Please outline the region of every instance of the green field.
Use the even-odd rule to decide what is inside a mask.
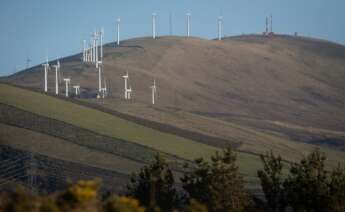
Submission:
[[[116,172],[128,175],[131,173],[140,169],[143,163],[137,162],[108,153],[85,147],[57,138],[48,135],[25,129],[6,125],[0,123],[1,133],[2,138],[1,145],[6,145],[14,148],[39,154],[55,159],[69,161],[89,166],[93,166],[99,168],[116,171]],[[26,140],[23,142],[23,137]]]
[[[125,102],[118,99],[106,99],[102,101],[90,100],[82,100],[85,101],[90,102],[112,110],[149,120],[163,124],[167,123],[172,126],[207,135],[228,140],[230,144],[231,141],[241,144],[237,146],[238,151],[248,152],[256,154],[262,154],[271,149],[275,154],[279,154],[286,160],[292,162],[296,162],[303,158],[308,153],[318,147],[328,155],[327,165],[334,168],[340,162],[345,162],[345,152],[333,149],[295,141],[283,134],[276,131],[267,130],[263,131],[254,127],[250,127],[232,122],[191,113],[187,111],[177,110],[155,107],[135,102]],[[218,143],[210,141],[210,145],[219,145]]]
[[[198,157],[208,157],[218,150],[218,148],[203,144],[171,134],[159,132],[159,131],[124,120],[106,113],[93,109],[49,96],[4,84],[0,84],[0,103],[6,104],[43,116],[63,121],[67,123],[99,133],[99,134],[121,139],[149,147],[161,152],[176,156],[187,160],[191,160]],[[240,170],[251,182],[255,177],[256,171],[261,165],[257,156],[245,153],[238,153]]]

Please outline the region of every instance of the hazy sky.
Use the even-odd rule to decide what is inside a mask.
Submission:
[[[157,12],[157,30],[159,35],[169,35],[169,13],[173,13],[173,35],[186,35],[186,18],[185,14],[189,9],[192,14],[192,35],[207,38],[215,38],[217,34],[217,16],[222,14],[224,18],[224,35],[237,35],[243,33],[260,33],[264,31],[266,15],[272,14],[274,19],[273,28],[277,33],[292,34],[296,31],[302,35],[321,38],[345,44],[345,0],[339,0],[169,0],[53,0],[0,0],[0,23],[1,29],[0,38],[0,75],[7,75],[25,68],[27,58],[31,59],[30,66],[42,63],[47,51],[50,59],[70,55],[81,51],[83,39],[89,39],[91,31],[104,27],[106,43],[115,40],[115,19],[120,16],[122,21],[121,39],[151,35],[151,15],[153,11]]]

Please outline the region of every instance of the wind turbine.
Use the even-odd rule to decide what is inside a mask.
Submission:
[[[273,31],[273,17],[271,13],[270,18],[270,32],[272,35]]]
[[[266,26],[265,33],[266,37],[269,33],[268,34],[269,29],[268,28],[269,24],[268,21],[268,17],[266,17]]]
[[[127,74],[123,76],[125,83],[124,95],[125,99],[128,99],[127,91],[128,91],[127,83],[128,77],[129,79],[128,72],[125,73]]]
[[[104,89],[105,93],[107,90],[107,86],[105,76],[104,74],[103,79]]]
[[[132,91],[131,86],[128,90],[127,88],[127,99],[131,99],[131,95]]]
[[[103,45],[104,33],[104,29],[102,26],[100,33],[100,54],[101,62],[103,59]]]
[[[64,80],[66,84],[66,91],[65,89],[66,95],[65,93],[66,97],[68,97],[69,91],[69,86],[68,86],[71,80],[69,79],[71,78],[64,78]]]
[[[83,62],[87,61],[86,60],[86,40],[83,40]]]
[[[121,19],[119,18],[117,18],[117,43],[116,43],[118,47],[120,44],[120,25]]]
[[[88,47],[87,56],[87,60],[88,62],[92,62],[92,41],[90,40]]]
[[[53,65],[54,69],[55,67],[55,73],[56,83],[55,83],[56,85],[55,88],[56,86],[55,91],[56,95],[58,95],[59,91],[59,81],[58,72],[60,68],[60,63],[58,60],[56,65]]]
[[[90,42],[90,60],[88,61],[93,62],[94,54],[94,44],[93,35],[91,35]]]
[[[218,40],[222,40],[222,32],[223,22],[223,18],[224,17],[220,16],[218,18]]]
[[[189,12],[186,13],[187,19],[187,37],[190,37],[190,25],[191,13]]]
[[[154,40],[156,37],[156,13],[152,13],[152,34]]]
[[[95,32],[95,58],[94,62],[96,63],[96,68],[98,68],[98,64],[99,58],[98,52],[99,48],[98,49],[99,34],[100,34],[99,32]]]
[[[155,104],[155,100],[156,86],[155,79],[152,87],[151,85],[152,95],[152,104],[154,105]]]
[[[102,65],[102,61],[99,61],[97,62],[98,66],[98,75],[99,87],[99,91],[100,93],[102,88],[101,83],[101,77]]]
[[[44,81],[45,79],[44,84],[44,91],[46,92],[48,91],[47,84],[47,76],[49,68],[48,57],[46,57],[46,63],[41,65],[44,66]]]
[[[80,95],[80,86],[79,85],[76,85],[72,87],[75,89],[75,94],[76,96]]]
[[[96,32],[94,32],[92,36],[92,50],[93,48],[92,53],[92,62],[95,63],[96,61],[96,35],[97,37]]]

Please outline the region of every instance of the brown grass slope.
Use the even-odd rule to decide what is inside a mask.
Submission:
[[[254,35],[227,38],[222,41],[206,40],[197,38],[167,37],[162,37],[156,40],[148,38],[141,38],[124,41],[121,47],[114,48],[112,43],[105,46],[104,71],[107,83],[113,97],[123,97],[123,80],[121,76],[128,70],[135,101],[150,104],[150,88],[153,78],[156,78],[158,87],[158,106],[179,108],[184,110],[232,119],[267,121],[271,123],[277,123],[286,127],[293,126],[306,127],[325,130],[345,131],[345,70],[345,47],[337,44],[314,39],[284,36],[266,37]],[[94,65],[80,63],[80,54],[62,59],[62,77],[72,77],[72,84],[80,84],[84,92],[96,91],[97,85],[97,73]],[[39,88],[43,88],[43,69],[41,65],[3,79],[5,81],[19,85]],[[55,76],[52,71],[49,75],[49,81],[50,91],[53,92]]]

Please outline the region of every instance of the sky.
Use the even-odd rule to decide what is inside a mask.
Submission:
[[[157,35],[169,35],[170,31],[169,22],[169,14],[172,14],[172,29],[173,35],[186,36],[186,12],[190,11],[192,15],[191,20],[191,35],[208,39],[217,38],[217,17],[222,15],[224,19],[224,35],[229,36],[242,34],[261,33],[265,30],[265,17],[273,14],[273,31],[280,34],[292,34],[296,31],[300,35],[325,39],[345,45],[345,0],[340,0],[0,0],[0,76],[9,75],[26,68],[28,57],[31,61],[28,66],[33,66],[44,62],[47,53],[50,60],[81,52],[83,40],[90,39],[90,35],[94,30],[98,30],[104,27],[105,33],[105,42],[113,42],[116,37],[116,18],[121,17],[121,39],[125,39],[146,36],[151,36],[151,12],[157,12]]]

